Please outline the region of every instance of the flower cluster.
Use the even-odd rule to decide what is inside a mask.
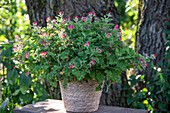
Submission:
[[[105,18],[97,18],[95,12],[89,12],[87,17],[83,17],[79,18],[76,15],[73,19],[69,18],[63,18],[64,12],[59,12],[59,16],[52,20],[49,16],[46,20],[47,22],[47,27],[42,27],[38,26],[36,22],[33,23],[32,30],[32,36],[26,40],[22,40],[19,36],[16,36],[18,42],[14,48],[15,55],[16,59],[22,63],[17,66],[23,66],[27,67],[26,75],[30,74],[37,74],[37,78],[39,76],[49,79],[48,80],[56,78],[59,80],[64,80],[66,84],[68,81],[97,80],[100,85],[102,84],[105,77],[113,82],[120,80],[120,75],[121,71],[125,71],[130,68],[134,66],[137,61],[137,55],[133,49],[125,46],[121,40],[122,33],[120,30],[118,25],[115,25],[110,22],[111,12],[103,17]]]
[[[46,57],[47,56],[47,52],[42,52],[40,53],[41,57]]]

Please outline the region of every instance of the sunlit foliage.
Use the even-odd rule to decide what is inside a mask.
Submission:
[[[20,35],[20,36],[24,37],[29,25],[29,18],[27,14],[26,15],[26,10],[27,10],[26,6],[24,2],[24,0],[1,0],[0,3],[0,42],[7,42],[14,41],[16,35]]]

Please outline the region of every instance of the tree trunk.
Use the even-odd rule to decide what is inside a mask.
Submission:
[[[96,12],[97,16],[98,17],[102,17],[104,14],[111,12],[113,19],[113,23],[115,24],[119,24],[120,18],[119,19],[119,14],[114,4],[114,0],[69,0],[26,0],[26,3],[31,24],[33,22],[38,22],[38,25],[46,26],[46,19],[49,15],[51,18],[55,18],[55,16],[57,16],[59,11],[64,11],[65,15],[65,17],[70,17],[72,18],[76,16],[80,17],[83,16],[87,16],[85,15],[89,13],[87,12]],[[103,93],[102,96],[101,100],[101,104],[112,105],[121,106],[125,106],[125,95],[122,89],[122,87],[123,85],[116,83],[110,86],[108,94],[106,91],[106,85],[104,85]],[[60,93],[59,85],[55,88],[52,91],[52,89],[48,82],[46,81],[47,90],[52,98],[56,98],[59,99],[60,97]],[[126,73],[122,74],[122,78],[123,82],[121,83],[126,83],[123,81],[128,79],[126,79]]]
[[[139,31],[138,37],[136,40],[136,49],[140,54],[145,55],[152,56],[150,55],[154,54],[156,55],[156,59],[152,61],[155,64],[153,65],[159,66],[162,61],[164,64],[165,46],[165,45],[167,34],[162,30],[167,29],[167,26],[163,25],[163,23],[168,22],[169,12],[170,1],[168,0],[144,0],[144,4],[142,16],[143,16]],[[146,70],[145,72],[142,72],[147,75],[148,79],[152,76],[152,71],[150,71],[150,72]],[[141,1],[143,0],[138,0]]]
[[[52,18],[54,18],[58,15],[59,11],[64,11],[65,13],[65,17],[72,17],[79,16],[77,17],[86,16],[83,14],[87,14],[89,12],[96,12],[97,16],[100,17],[109,12],[110,11],[112,12],[113,18],[115,24],[119,24],[119,14],[114,4],[114,0],[97,0],[99,1],[91,0],[26,0],[27,10],[27,11],[29,15],[31,24],[34,22],[38,22],[38,25],[46,26],[46,18],[50,16]]]
[[[135,44],[136,49],[140,54],[150,56],[155,53],[156,59],[150,61],[158,67],[161,67],[163,74],[161,75],[167,77],[167,82],[168,80],[168,76],[167,71],[168,67],[167,60],[168,62],[167,55],[166,47],[165,44],[169,41],[165,38],[169,36],[163,31],[166,29],[170,29],[170,26],[164,24],[165,22],[169,22],[170,12],[170,0],[139,0],[140,5],[138,25],[139,28],[136,34],[137,34],[136,41],[136,46]],[[164,89],[162,88],[161,84],[160,87],[155,83],[150,83],[148,82],[153,81],[154,77],[153,69],[150,69],[146,68],[146,70],[142,72],[141,71],[141,75],[146,75],[145,83],[143,82],[138,83],[138,87],[137,89],[141,90],[145,87],[147,86],[156,92],[152,98],[155,99],[151,106],[154,108],[154,113],[155,111],[162,112],[167,112],[169,107],[168,97],[166,97],[167,93],[164,92],[169,91],[168,86],[164,85],[168,88]],[[157,94],[157,93],[161,88],[162,92],[163,93]],[[161,108],[162,103],[164,104],[164,108]],[[149,85],[153,86],[154,84],[154,87],[150,87]],[[144,98],[140,100],[143,101]]]

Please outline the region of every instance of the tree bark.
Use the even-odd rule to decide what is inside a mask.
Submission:
[[[46,26],[46,19],[49,15],[51,18],[55,18],[55,16],[57,16],[59,11],[64,11],[65,15],[63,16],[67,17],[71,17],[72,18],[76,16],[80,17],[83,16],[87,16],[85,15],[89,13],[87,12],[96,12],[97,17],[101,17],[105,14],[111,12],[114,24],[119,24],[120,21],[119,14],[114,4],[114,0],[68,0],[26,0],[26,3],[31,24],[33,22],[38,22],[38,25]],[[107,94],[106,89],[106,83],[104,86],[101,100],[100,104],[111,105],[120,106],[124,106],[126,105],[125,100],[125,92],[123,92],[122,88],[124,83],[127,81],[126,75],[124,72],[122,75],[122,84],[116,83],[111,85]],[[54,87],[53,91],[49,83],[46,81],[47,90],[52,98],[56,98],[58,99],[62,97],[60,97],[60,93],[59,84],[55,89]]]
[[[159,66],[162,61],[164,63],[165,48],[165,44],[167,35],[163,30],[168,28],[166,27],[169,27],[162,24],[169,21],[168,18],[170,15],[169,9],[170,7],[170,1],[168,0],[144,0],[144,4],[142,16],[141,21],[142,19],[139,31],[139,35],[137,39],[136,37],[136,49],[140,54],[150,56],[153,54],[157,55],[156,56],[156,59],[151,61],[155,64],[153,65]],[[152,71],[147,71],[147,70],[144,72],[143,73],[147,75],[148,79],[152,76]],[[143,0],[138,0],[141,1]]]
[[[97,0],[99,1],[91,0],[26,0],[27,10],[28,13],[30,18],[30,22],[31,24],[34,22],[38,22],[38,25],[46,26],[46,18],[50,16],[51,18],[55,18],[55,16],[57,16],[60,11],[64,11],[65,13],[64,17],[72,17],[72,18],[76,16],[80,17],[83,16],[89,12],[96,12],[97,16],[100,17],[107,13],[109,13],[109,11],[111,11],[113,16],[113,23],[118,24],[119,24],[120,18],[119,19],[119,14],[114,4],[114,0]]]

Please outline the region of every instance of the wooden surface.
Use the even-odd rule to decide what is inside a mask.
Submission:
[[[14,109],[13,112],[14,113],[69,113],[71,112],[66,112],[66,111],[64,107],[63,102],[61,100],[47,99],[47,100],[35,103],[35,104],[26,105],[26,106]],[[147,110],[135,109],[126,108],[120,107],[110,106],[106,106],[100,105],[99,109],[98,110],[98,111],[92,113],[148,113],[148,111]]]

